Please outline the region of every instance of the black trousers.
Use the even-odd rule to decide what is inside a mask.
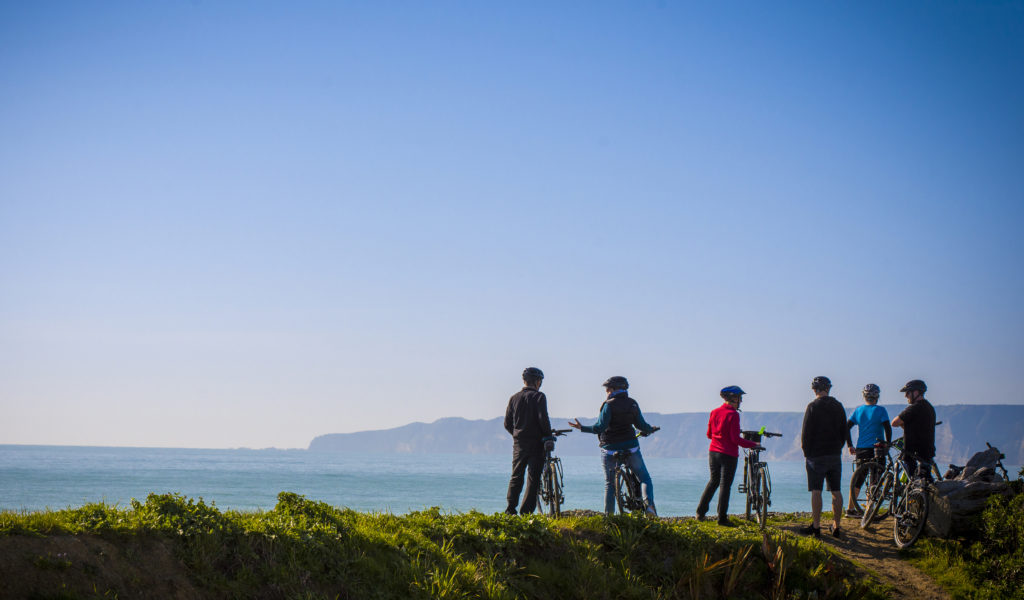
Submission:
[[[520,514],[529,514],[535,511],[541,473],[545,457],[542,441],[535,441],[522,444],[516,441],[513,450],[512,472],[507,493],[507,513],[516,515],[516,508],[524,483],[524,472],[527,473],[524,498],[518,512]]]
[[[697,514],[706,515],[712,498],[717,488],[719,492],[718,505],[718,520],[722,521],[727,519],[730,491],[737,467],[738,457],[730,456],[718,452],[710,451],[709,458],[710,479],[703,492],[697,510]]]

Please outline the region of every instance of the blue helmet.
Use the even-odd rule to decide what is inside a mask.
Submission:
[[[720,395],[724,398],[731,396],[741,396],[746,393],[738,386],[729,386],[724,388],[720,391]]]

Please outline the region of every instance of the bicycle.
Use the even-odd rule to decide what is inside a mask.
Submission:
[[[649,507],[643,498],[640,479],[630,466],[628,459],[631,454],[629,450],[618,450],[613,455],[616,461],[614,480],[614,486],[617,504],[621,515],[627,512],[640,513],[646,513]],[[636,437],[644,437],[658,431],[661,427],[653,427],[649,434],[638,433]]]
[[[897,548],[907,548],[917,540],[925,525],[929,508],[926,477],[921,473],[935,467],[930,461],[918,460],[918,472],[912,475],[907,472],[904,461],[908,456],[902,436],[890,444],[883,442],[875,444],[876,449],[880,448],[886,462],[877,484],[868,486],[867,502],[861,521],[861,528],[866,528],[877,518],[884,517],[883,506],[889,502],[889,513],[894,519],[894,540]],[[898,450],[898,457],[893,460],[889,451],[890,446]]]
[[[541,484],[538,492],[539,498],[538,509],[541,514],[546,512],[550,516],[559,517],[561,507],[564,503],[563,471],[561,460],[549,451],[546,455],[541,477]],[[570,429],[561,430],[551,429],[552,436],[559,437],[564,436],[572,430]]]
[[[771,504],[771,481],[767,463],[760,460],[760,452],[764,450],[762,445],[751,449],[744,449],[743,481],[738,487],[739,492],[746,495],[745,518],[749,521],[756,519],[762,529],[766,527],[768,512],[768,508]],[[742,431],[743,438],[760,444],[763,438],[782,437],[781,433],[767,432],[763,428],[759,431]]]
[[[886,443],[880,440],[874,446],[874,458],[856,461],[856,466],[851,477],[849,496],[856,511],[861,513],[863,528],[870,524],[873,517],[868,518],[865,523],[864,517],[867,511],[867,505],[872,489],[879,484],[885,472],[894,468]],[[943,481],[943,477],[934,461],[929,461],[930,472],[934,481]],[[882,503],[875,509],[884,517],[885,513],[882,509]],[[902,449],[902,438],[898,438],[899,445],[898,449]],[[935,426],[942,425],[943,421],[938,421]]]

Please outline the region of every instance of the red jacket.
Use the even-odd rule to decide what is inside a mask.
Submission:
[[[723,404],[711,412],[708,427],[707,436],[711,441],[709,451],[717,452],[731,456],[738,457],[738,447],[750,448],[757,447],[757,443],[746,440],[741,437],[740,417],[737,410],[727,403]]]

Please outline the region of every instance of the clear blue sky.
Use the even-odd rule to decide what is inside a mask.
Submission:
[[[746,410],[803,410],[814,375],[829,375],[838,399],[854,407],[865,382],[881,384],[884,402],[902,402],[897,388],[909,378],[927,379],[935,404],[1021,402],[1024,274],[1024,2],[691,3],[656,2],[171,2],[5,2],[0,10],[0,443],[228,447],[304,447],[318,434],[390,427],[448,416],[490,418],[501,415],[525,365],[541,366],[553,416],[596,416],[606,376],[626,375],[645,412],[708,411],[718,403],[717,389],[735,383],[749,392]]]

